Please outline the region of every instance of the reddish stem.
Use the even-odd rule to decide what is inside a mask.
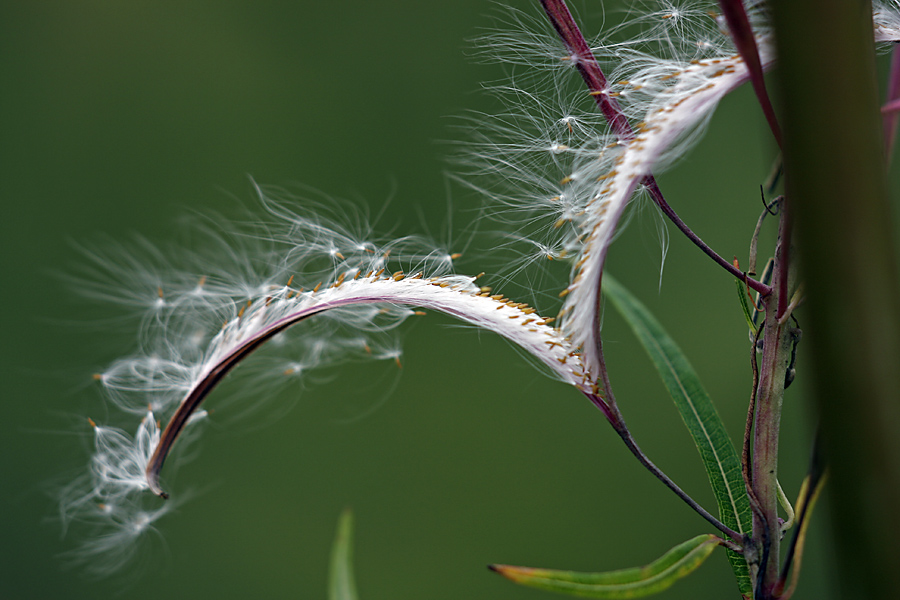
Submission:
[[[586,394],[591,401],[604,413],[613,428],[640,463],[690,507],[702,517],[732,540],[740,544],[744,543],[744,536],[730,528],[702,507],[649,459],[638,446],[626,424],[623,416],[619,409],[614,396],[606,367],[602,349],[602,342],[598,340],[598,357],[605,398],[592,394]]]
[[[588,44],[573,18],[564,0],[541,0],[542,5],[551,23],[564,43],[581,75],[604,116],[617,135],[625,141],[634,137],[632,128],[615,97],[609,95],[607,81]]]
[[[627,141],[634,137],[633,131],[616,98],[609,95],[607,81],[588,44],[573,18],[564,0],[541,0],[542,5],[550,21],[565,45],[596,103],[612,128],[621,140]],[[653,175],[648,175],[642,181],[656,204],[684,235],[718,264],[741,281],[745,281],[755,291],[766,297],[771,291],[771,287],[749,277],[713,250],[684,223],[666,201]]]
[[[780,148],[782,147],[782,136],[780,127],[768,94],[765,85],[764,73],[759,55],[755,37],[743,4],[742,0],[720,0],[720,6],[729,28],[730,35],[748,70],[753,88],[766,119]]]
[[[889,81],[888,85],[886,103],[882,108],[882,113],[885,114],[883,121],[883,127],[884,133],[886,162],[889,163],[892,155],[898,121],[898,116],[896,111],[900,110],[900,46],[895,45],[892,52]]]

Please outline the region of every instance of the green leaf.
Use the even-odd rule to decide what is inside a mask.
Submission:
[[[738,296],[741,307],[751,333],[756,334],[758,329],[753,320],[753,313],[752,313],[749,305],[746,284],[736,278],[735,280]]]
[[[713,534],[703,534],[676,546],[659,559],[647,566],[602,573],[585,573],[528,568],[503,565],[491,565],[491,569],[517,583],[531,587],[583,597],[605,599],[626,599],[642,597],[663,591],[698,568],[721,541]]]
[[[329,578],[329,600],[358,600],[353,574],[352,557],[353,550],[352,546],[353,518],[351,509],[346,509],[342,514],[339,520],[337,532],[332,549]]]
[[[629,324],[649,355],[670,394],[700,453],[719,507],[721,521],[730,528],[742,534],[751,532],[752,516],[737,453],[711,400],[704,390],[695,371],[679,348],[643,304],[608,274],[603,275],[603,292]],[[752,590],[747,564],[742,556],[730,550],[728,556],[742,594],[750,594]]]

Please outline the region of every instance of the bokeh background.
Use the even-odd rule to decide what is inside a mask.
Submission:
[[[350,365],[324,373],[319,384],[286,389],[246,421],[229,414],[240,402],[220,407],[190,461],[177,471],[177,488],[196,492],[165,520],[134,566],[117,577],[92,581],[58,557],[79,540],[61,539],[49,488],[85,467],[90,437],[87,416],[102,420],[106,411],[90,375],[130,348],[134,339],[108,332],[93,322],[99,313],[62,280],[81,261],[74,244],[103,240],[167,239],[187,212],[237,214],[254,203],[250,181],[288,186],[296,183],[385,210],[378,228],[400,232],[446,229],[449,201],[455,231],[462,232],[481,201],[446,179],[455,115],[500,108],[480,87],[504,74],[497,64],[473,61],[471,40],[496,25],[497,6],[484,0],[367,2],[200,2],[4,2],[0,8],[0,142],[2,329],[0,449],[0,594],[1,598],[324,598],[328,557],[338,513],[351,505],[356,513],[356,569],[361,598],[530,599],[550,596],[514,586],[484,569],[491,562],[602,571],[644,564],[678,543],[711,528],[638,466],[599,414],[576,391],[536,373],[507,343],[433,314],[403,327],[403,369],[391,364]],[[609,269],[653,309],[692,360],[735,440],[742,432],[750,381],[746,333],[732,281],[674,232],[660,286],[657,220],[649,211],[637,215],[611,252]],[[749,88],[726,98],[701,144],[659,180],[670,202],[711,247],[743,261],[760,206],[758,190],[775,154]],[[615,391],[637,438],[649,456],[704,505],[715,506],[700,460],[658,378],[631,334],[610,309],[604,331]],[[789,497],[795,498],[805,469],[811,431],[801,362],[797,382],[788,393],[783,422],[781,480]],[[822,511],[812,529],[798,598],[829,598],[831,542]],[[719,553],[661,598],[720,598],[738,596],[724,554]],[[622,18],[621,4],[575,4],[589,33]],[[487,255],[495,239],[475,237],[459,267],[466,272],[497,271]]]

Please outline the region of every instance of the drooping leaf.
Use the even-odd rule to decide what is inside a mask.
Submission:
[[[335,539],[332,550],[329,573],[329,587],[328,596],[329,600],[358,600],[354,578],[352,561],[353,555],[352,537],[353,529],[353,516],[351,510],[347,509],[341,514]]]
[[[676,546],[656,561],[645,566],[602,573],[587,573],[528,568],[494,564],[490,568],[516,583],[537,588],[581,597],[605,599],[624,599],[637,598],[661,592],[692,572],[703,563],[720,541],[714,534],[703,534]]]
[[[696,373],[680,349],[643,304],[606,272],[603,279],[603,292],[625,319],[647,352],[666,386],[700,453],[719,507],[720,518],[725,525],[742,534],[750,532],[752,525],[752,515],[737,453],[711,400],[704,390]],[[729,550],[728,556],[742,594],[751,594],[752,587],[746,562],[742,556]]]

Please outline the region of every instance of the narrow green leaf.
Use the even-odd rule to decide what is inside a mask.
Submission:
[[[714,535],[704,533],[673,548],[658,560],[646,566],[603,573],[585,573],[528,568],[503,565],[492,565],[491,569],[517,583],[531,587],[583,597],[605,599],[624,599],[637,598],[661,592],[699,567],[721,541]]]
[[[644,347],[660,375],[691,435],[700,453],[719,507],[720,518],[724,524],[740,533],[749,533],[752,526],[752,515],[737,453],[711,400],[704,390],[695,371],[679,348],[643,304],[607,273],[603,275],[603,292],[625,319]],[[728,556],[742,594],[750,594],[752,589],[747,564],[742,556],[729,550]]]
[[[353,549],[352,545],[353,517],[351,509],[346,509],[342,514],[339,520],[337,532],[332,549],[329,578],[329,600],[358,600],[353,573],[352,559]]]
[[[738,296],[741,307],[749,328],[753,334],[756,334],[758,329],[753,320],[753,314],[751,311],[747,294],[747,288],[745,284],[736,278],[735,280]]]

